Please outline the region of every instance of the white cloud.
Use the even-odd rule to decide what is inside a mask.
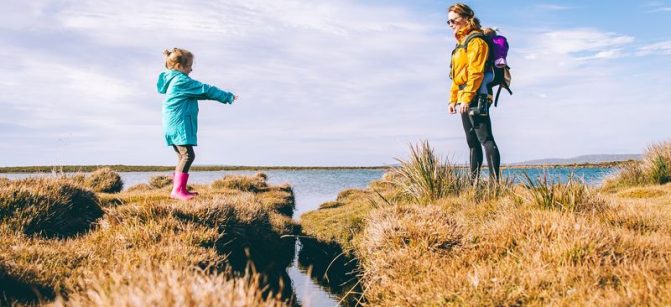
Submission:
[[[0,36],[6,46],[0,54],[10,64],[0,67],[0,126],[0,138],[14,140],[0,145],[0,150],[17,149],[9,164],[39,164],[29,161],[48,157],[48,148],[58,147],[67,163],[111,163],[172,164],[174,154],[162,144],[160,105],[162,97],[155,92],[155,79],[162,66],[161,50],[172,47],[185,47],[197,54],[193,77],[239,94],[241,100],[231,106],[210,102],[201,102],[198,163],[219,164],[325,164],[378,164],[394,162],[393,157],[405,157],[408,142],[431,139],[439,151],[455,155],[457,161],[465,161],[467,154],[460,118],[447,115],[449,55],[454,42],[441,14],[424,15],[387,4],[367,5],[357,1],[141,1],[122,0],[114,2],[85,0],[81,1],[40,2],[17,11],[33,20],[10,27],[0,21],[0,28],[18,31],[29,25],[25,40],[14,40]],[[513,97],[502,94],[501,108],[494,111],[495,130],[506,162],[584,153],[583,149],[598,143],[592,136],[575,137],[610,118],[625,122],[623,105],[648,93],[655,84],[643,84],[641,80],[658,80],[646,72],[612,60],[625,61],[634,37],[593,29],[510,29],[505,32],[511,43],[510,63],[513,68]],[[604,104],[614,105],[603,117],[595,119],[577,112],[600,112]],[[622,127],[612,128],[611,135],[632,133]],[[566,146],[539,146],[549,139]],[[643,74],[631,80],[629,74]]]
[[[516,29],[514,35],[510,35],[509,39],[511,43],[510,64],[513,68],[513,82],[518,86],[540,86],[544,84],[573,83],[577,80],[603,79],[603,73],[613,69],[612,67],[604,66],[599,62],[625,56],[623,49],[634,41],[634,37],[590,29],[538,30]]]
[[[16,49],[7,47],[0,50],[0,57],[6,59],[12,73],[4,72],[0,76],[0,91],[4,93],[3,102],[15,108],[30,111],[30,117],[20,118],[20,124],[48,127],[49,122],[55,120],[59,121],[105,115],[111,111],[122,112],[128,112],[131,104],[129,98],[138,94],[138,87],[125,80],[111,76],[99,67],[63,62],[62,57],[45,55],[25,49]],[[0,116],[7,120],[16,120],[11,112]]]
[[[588,29],[578,29],[574,30],[569,30],[551,31],[543,33],[538,37],[539,41],[538,49],[546,51],[544,53],[574,54],[587,51],[602,51],[605,49],[620,47],[633,42],[634,38],[630,36],[622,35],[594,30]]]
[[[390,6],[367,6],[351,2],[312,3],[303,1],[231,1],[223,2],[189,1],[183,2],[77,1],[55,8],[53,30],[75,37],[82,49],[76,52],[16,47],[11,53],[13,62],[22,64],[12,69],[17,76],[0,82],[12,82],[18,78],[21,84],[41,84],[41,91],[22,96],[25,86],[5,89],[22,101],[11,105],[31,106],[35,110],[20,121],[40,123],[37,127],[54,127],[55,122],[67,118],[99,140],[75,142],[82,150],[105,146],[122,135],[128,135],[128,143],[117,145],[124,147],[141,147],[151,139],[160,143],[160,96],[155,93],[154,78],[162,68],[160,52],[163,48],[177,46],[191,49],[197,54],[193,78],[233,91],[242,97],[233,107],[210,102],[201,102],[200,129],[201,143],[211,145],[217,131],[227,131],[226,140],[235,139],[230,135],[240,135],[238,147],[250,147],[256,142],[271,144],[281,139],[289,146],[306,149],[311,146],[309,140],[351,141],[354,147],[386,148],[397,144],[401,136],[402,151],[409,140],[429,135],[444,136],[444,130],[434,129],[440,122],[440,114],[434,111],[437,105],[446,107],[448,55],[453,42],[435,29],[406,11]],[[267,153],[245,151],[227,156],[231,161],[208,161],[214,163],[264,164]],[[371,164],[397,156],[383,150],[358,163]],[[155,156],[152,149],[143,151],[144,159]],[[154,130],[141,127],[141,123],[154,125]],[[438,15],[435,24],[443,26],[442,17]],[[329,154],[324,160],[341,158]],[[295,140],[308,140],[305,145]]]

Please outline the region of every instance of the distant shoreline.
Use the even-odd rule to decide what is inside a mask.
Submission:
[[[82,172],[90,172],[99,168],[108,167],[117,172],[151,172],[170,171],[174,170],[174,166],[147,166],[125,165],[65,165],[61,166],[26,166],[0,167],[0,173],[39,173]],[[253,171],[276,170],[385,170],[395,166],[389,166],[192,166],[190,171]],[[547,165],[502,165],[502,169],[548,168],[611,168],[618,167],[631,161],[615,161],[611,162],[589,163]]]

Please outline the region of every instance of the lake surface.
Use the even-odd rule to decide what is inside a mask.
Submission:
[[[273,184],[289,183],[292,187],[295,195],[296,204],[295,219],[299,219],[300,215],[306,212],[317,209],[319,205],[327,201],[334,200],[340,191],[350,188],[364,188],[373,180],[380,179],[385,170],[375,169],[356,169],[354,170],[270,170],[262,171],[268,175],[268,183]],[[523,180],[525,172],[532,178],[546,175],[550,178],[564,182],[572,176],[580,179],[591,185],[599,184],[604,178],[615,171],[610,168],[551,168],[547,169],[535,168],[528,168],[524,169],[502,169],[503,176],[510,177],[519,182]],[[293,265],[288,269],[288,273],[293,283],[293,287],[300,302],[308,306],[337,306],[339,299],[326,291],[306,274],[299,269],[295,259]],[[206,172],[191,172],[189,183],[208,184],[226,175],[232,174],[253,175],[257,171],[210,171]],[[147,183],[150,177],[160,175],[171,175],[171,172],[120,172],[125,188],[141,183]],[[11,179],[16,179],[34,176],[47,176],[51,174],[0,174]]]

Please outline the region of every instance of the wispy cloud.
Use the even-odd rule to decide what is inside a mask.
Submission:
[[[577,8],[578,7],[569,6],[554,4],[546,3],[542,3],[544,4],[537,4],[536,7],[537,8],[544,11],[560,11],[569,10]]]
[[[643,56],[655,54],[667,55],[671,55],[671,40],[665,41],[646,45],[641,47],[637,50],[636,55]]]
[[[538,49],[544,50],[549,53],[568,54],[575,54],[583,52],[602,52],[634,42],[634,37],[625,35],[620,35],[615,33],[611,33],[588,29],[576,29],[572,30],[549,31],[541,34],[539,38]]]
[[[671,7],[659,7],[657,8],[656,8],[652,10],[649,11],[651,12],[671,12]]]
[[[667,12],[671,12],[671,8],[668,4],[663,1],[648,1],[642,5],[643,7],[648,8],[647,12],[650,13]]]
[[[602,67],[599,61],[608,60],[625,56],[624,48],[634,42],[634,37],[590,29],[565,29],[563,30],[548,30],[542,31],[524,30],[514,37],[518,41],[517,48],[511,49],[515,56],[520,56],[519,60],[525,69],[515,80],[519,83],[527,85],[563,82],[568,84],[577,83],[575,80],[588,79],[607,68]]]

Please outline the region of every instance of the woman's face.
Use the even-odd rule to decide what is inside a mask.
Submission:
[[[451,12],[448,12],[448,19],[447,21],[448,25],[452,28],[454,33],[456,33],[466,25],[466,19],[461,16],[453,11],[449,11]]]

